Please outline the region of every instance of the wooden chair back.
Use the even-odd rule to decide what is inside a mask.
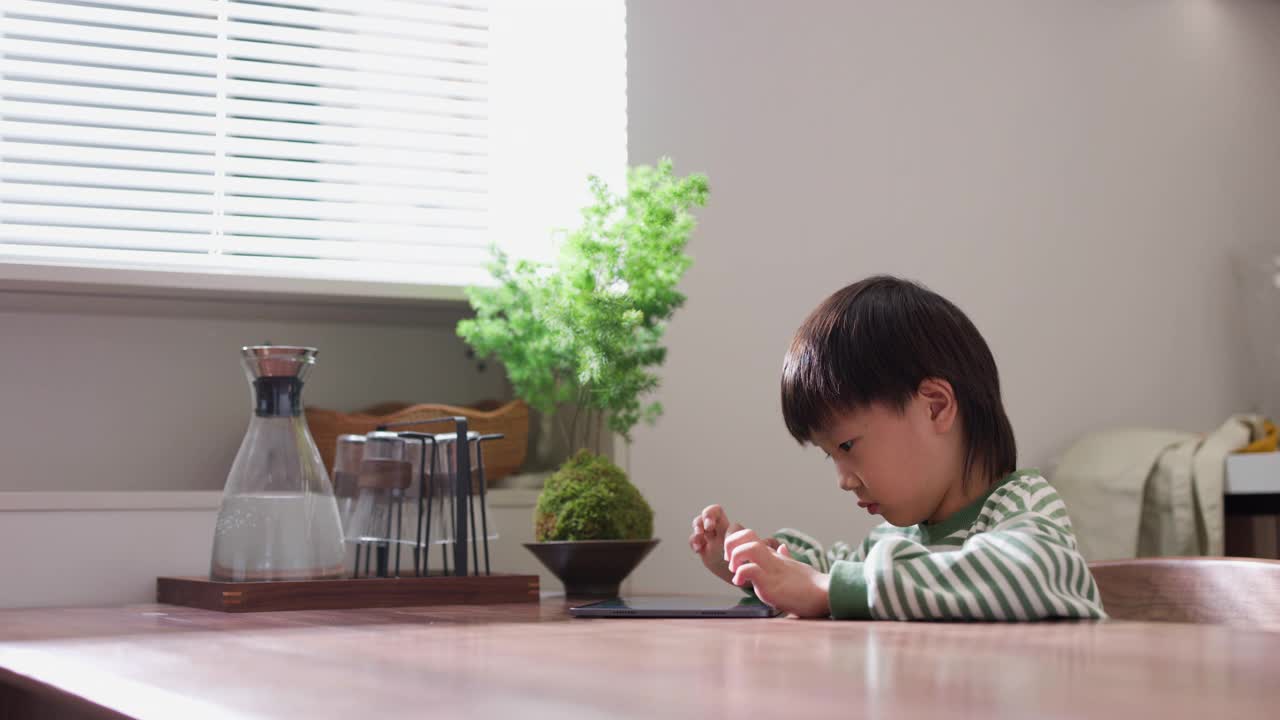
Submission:
[[[1110,617],[1117,620],[1157,621],[1220,624],[1280,631],[1280,560],[1240,558],[1175,557],[1171,558],[1145,558],[1091,563],[1090,568],[1101,593],[1104,607]]]

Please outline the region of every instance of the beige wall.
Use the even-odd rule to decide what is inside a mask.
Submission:
[[[764,529],[797,524],[825,539],[859,540],[872,523],[836,485],[817,450],[802,451],[786,436],[777,405],[780,360],[796,324],[825,294],[868,273],[893,272],[920,279],[958,303],[984,332],[998,360],[1023,465],[1043,465],[1083,431],[1121,424],[1205,430],[1251,404],[1228,264],[1230,248],[1280,237],[1280,3],[1216,2],[821,2],[637,0],[628,7],[630,150],[632,163],[672,154],[679,170],[706,170],[714,192],[691,250],[697,259],[684,285],[690,300],[670,327],[661,423],[638,433],[630,455],[633,476],[654,503],[662,545],[634,576],[638,590],[707,590],[718,586],[693,563],[684,542],[692,514],[709,502],[723,502],[733,517]]]
[[[239,365],[239,346],[262,343],[311,345],[320,348],[318,362],[303,394],[305,404],[350,410],[388,400],[464,403],[508,393],[500,368],[479,373],[452,329],[461,310],[394,307],[310,301],[273,302],[225,296],[219,299],[130,298],[6,290],[0,296],[0,491],[143,490],[221,490],[246,427],[251,408],[248,384]]]

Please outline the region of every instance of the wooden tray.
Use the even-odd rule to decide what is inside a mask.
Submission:
[[[495,574],[487,576],[443,576],[266,582],[217,582],[197,577],[161,577],[157,579],[157,602],[225,612],[250,612],[442,605],[535,602],[539,601],[539,579],[537,575]]]

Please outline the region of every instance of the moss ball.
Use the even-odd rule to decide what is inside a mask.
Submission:
[[[607,458],[580,450],[547,480],[536,505],[534,518],[535,538],[538,542],[580,540],[643,540],[651,538],[653,531],[653,511],[639,491],[628,479],[624,471]]]

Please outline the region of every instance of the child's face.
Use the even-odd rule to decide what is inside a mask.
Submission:
[[[878,404],[860,410],[839,414],[829,427],[813,435],[812,442],[828,454],[836,468],[840,488],[857,494],[860,506],[896,526],[904,527],[928,520],[937,512],[944,497],[960,478],[963,464],[963,449],[959,439],[959,424],[956,420],[955,402],[949,388],[927,387],[932,381],[926,380],[901,413],[890,407]]]

